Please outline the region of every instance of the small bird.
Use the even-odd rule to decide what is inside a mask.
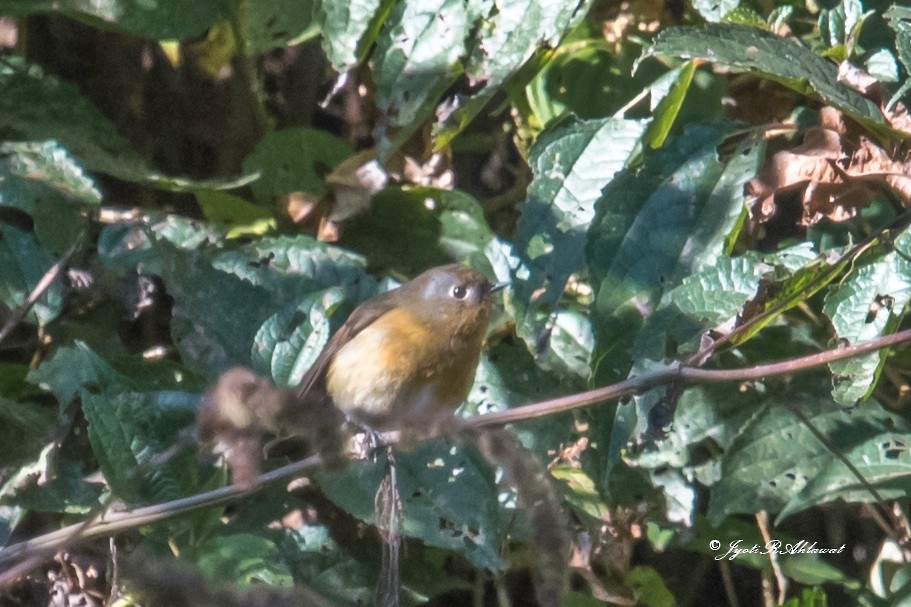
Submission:
[[[463,265],[453,264],[430,269],[396,289],[379,295],[361,304],[329,341],[298,387],[298,396],[303,400],[328,397],[338,409],[357,420],[372,423],[404,422],[456,409],[466,398],[472,385],[493,307],[492,294],[507,284],[492,284],[484,274]]]

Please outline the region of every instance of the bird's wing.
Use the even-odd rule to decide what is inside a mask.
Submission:
[[[346,321],[333,336],[322,351],[318,358],[304,376],[298,387],[297,392],[299,398],[305,398],[324,376],[333,357],[342,347],[373,322],[394,307],[394,298],[390,295],[395,291],[389,291],[375,297],[356,308]]]

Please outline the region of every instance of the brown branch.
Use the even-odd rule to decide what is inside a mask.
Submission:
[[[574,395],[562,397],[459,421],[462,429],[478,429],[538,418],[596,404],[630,394],[639,393],[658,386],[678,382],[686,383],[747,381],[806,371],[839,360],[850,358],[911,341],[911,329],[852,346],[839,348],[815,354],[743,369],[709,370],[678,365],[653,373],[628,379],[619,383]],[[33,558],[37,555],[57,550],[70,543],[106,535],[171,518],[199,508],[221,505],[255,492],[260,488],[304,473],[320,465],[320,457],[316,455],[259,476],[260,485],[252,489],[241,489],[234,486],[225,487],[152,506],[110,514],[93,523],[80,523],[4,548],[0,553],[0,565]]]
[[[850,358],[911,341],[911,328],[886,336],[880,337],[861,344],[839,348],[801,357],[741,369],[713,370],[678,365],[670,366],[666,369],[628,379],[612,385],[572,395],[552,399],[493,413],[462,420],[463,427],[473,429],[494,426],[553,415],[628,395],[641,393],[657,386],[677,382],[688,384],[704,382],[711,383],[757,380],[779,375],[787,375],[812,369],[840,360]]]
[[[232,485],[151,506],[108,514],[93,523],[82,522],[0,549],[0,566],[13,561],[33,558],[37,555],[50,553],[74,542],[113,534],[123,530],[150,524],[170,518],[204,507],[223,505],[243,496],[253,493],[266,486],[291,478],[320,466],[320,457],[316,455],[303,460],[286,465],[261,475],[259,486],[249,489],[242,489]],[[0,587],[9,582],[4,574],[0,580]]]

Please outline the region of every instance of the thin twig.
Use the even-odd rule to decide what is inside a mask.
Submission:
[[[711,370],[679,366],[633,378],[608,386],[578,394],[549,400],[459,421],[462,429],[478,429],[538,418],[595,404],[630,394],[639,393],[664,384],[679,382],[686,383],[748,381],[809,370],[835,361],[857,356],[911,341],[911,329],[852,346],[840,348],[811,355],[743,369]],[[156,505],[123,512],[109,514],[102,520],[74,525],[10,546],[0,551],[0,565],[33,557],[38,553],[56,550],[74,541],[110,535],[114,533],[174,517],[199,508],[225,504],[252,493],[264,486],[290,478],[315,468],[320,464],[320,457],[316,455],[304,460],[287,465],[260,476],[260,485],[252,489],[240,489],[233,486],[225,487]]]
[[[641,393],[658,386],[674,382],[695,383],[713,383],[757,380],[779,375],[786,375],[805,371],[837,361],[857,356],[911,341],[911,328],[889,335],[880,337],[857,345],[844,347],[809,355],[742,369],[711,370],[679,365],[672,365],[665,369],[635,377],[607,386],[580,393],[556,398],[462,420],[460,422],[464,428],[473,429],[502,425],[519,421],[534,419],[569,411],[629,395]]]
[[[768,550],[768,555],[772,570],[776,579],[779,590],[777,604],[783,604],[787,595],[788,581],[781,568],[777,550]],[[771,542],[771,537],[769,531],[769,519],[767,511],[761,510],[755,514],[756,521],[765,546],[769,546]]]
[[[0,344],[4,341],[8,336],[22,321],[35,304],[51,286],[62,270],[81,245],[85,232],[81,232],[73,243],[64,253],[45,273],[27,297],[26,301],[15,310],[0,330]]]
[[[886,501],[875,487],[864,477],[862,473],[832,441],[814,425],[811,419],[793,403],[785,403],[786,408],[797,418],[824,447],[846,466],[848,470],[874,499],[878,504]],[[902,540],[901,535],[872,504],[864,504],[864,508],[870,515],[884,533],[902,546]]]
[[[102,536],[108,536],[117,532],[149,524],[171,518],[199,508],[221,505],[231,502],[245,495],[251,494],[264,487],[293,477],[317,467],[321,460],[317,454],[306,459],[279,468],[259,476],[260,485],[249,489],[241,489],[234,486],[228,486],[159,504],[121,512],[111,513],[98,520],[91,520],[66,527],[7,547],[0,551],[0,565],[16,560],[30,558],[37,554],[45,554],[59,549],[74,542]]]
[[[788,300],[779,303],[749,319],[729,332],[700,349],[686,360],[685,364],[696,366],[699,361],[707,360],[718,348],[754,327],[756,324],[785,311],[789,304]],[[890,226],[870,235],[847,250],[832,263],[830,270],[838,270],[840,265],[859,256],[867,249],[872,246],[889,231],[900,228],[911,220],[911,211],[907,211],[895,219]],[[829,272],[823,272],[815,277],[801,289],[801,297],[815,289],[822,282],[827,279]]]

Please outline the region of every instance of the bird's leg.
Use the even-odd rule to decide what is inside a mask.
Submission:
[[[376,462],[376,455],[381,447],[387,446],[383,435],[378,431],[349,413],[347,414],[345,423],[351,432],[352,439],[349,443],[349,451],[353,453],[358,459],[366,459],[370,456]]]

